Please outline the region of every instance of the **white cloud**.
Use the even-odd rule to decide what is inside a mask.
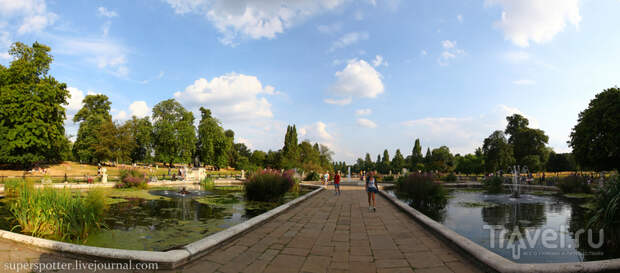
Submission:
[[[347,97],[340,99],[329,98],[325,99],[324,100],[325,103],[337,105],[341,105],[341,106],[350,104],[352,101],[352,97],[348,96],[350,97]]]
[[[442,47],[444,51],[443,51],[438,59],[438,63],[442,66],[445,66],[449,64],[450,60],[454,59],[461,55],[465,54],[464,50],[458,48],[457,45],[456,41],[445,40],[441,42]]]
[[[9,32],[4,31],[0,31],[0,59],[3,59],[8,60],[12,57],[8,54],[8,51],[12,43]]]
[[[304,126],[300,128],[299,132],[302,139],[307,139],[311,141],[316,141],[320,142],[324,144],[333,140],[333,136],[327,132],[327,126],[323,121],[318,121],[310,125]]]
[[[124,46],[112,40],[105,38],[83,38],[61,37],[55,37],[57,44],[55,50],[56,54],[60,54],[83,57],[86,62],[96,65],[98,68],[103,69],[119,77],[125,77],[129,74],[129,70],[127,66],[127,56],[128,51]]]
[[[428,54],[426,50],[421,50],[420,55],[425,56]]]
[[[438,147],[442,145],[447,145],[453,153],[473,153],[476,148],[481,146],[484,139],[490,135],[494,130],[504,130],[507,124],[506,117],[513,114],[520,114],[529,119],[531,128],[538,128],[538,121],[530,116],[525,115],[517,108],[504,105],[497,105],[485,113],[477,116],[459,117],[428,117],[412,120],[402,122],[401,125],[405,127],[406,135],[410,137],[420,138],[425,141],[425,145],[432,147]]]
[[[254,147],[248,138],[238,137],[235,135],[236,140],[235,141],[236,143],[240,143],[245,144],[245,146],[249,149],[254,149]]]
[[[17,1],[13,0],[0,0],[0,15],[3,21],[8,21],[12,28],[16,28],[18,35],[34,32],[39,32],[55,22],[58,17],[55,13],[47,11],[46,1],[42,0],[21,0]]]
[[[112,109],[111,113],[112,112],[116,112],[117,113],[113,115],[113,119],[116,120],[120,121],[124,121],[130,118],[128,114],[123,110],[117,111],[116,109]]]
[[[375,128],[377,127],[376,123],[368,119],[364,118],[358,118],[357,120],[357,124],[363,127],[370,128]]]
[[[458,14],[457,17],[457,19],[459,23],[463,23],[463,16],[460,14]]]
[[[67,90],[69,91],[71,98],[68,99],[68,103],[65,105],[69,113],[72,115],[76,113],[82,108],[82,102],[85,96],[84,97],[84,92],[74,87],[68,87]]]
[[[272,118],[273,114],[271,110],[271,105],[263,95],[273,95],[277,93],[272,86],[264,86],[255,76],[251,76],[234,73],[230,73],[214,78],[210,81],[203,78],[196,80],[193,84],[186,87],[184,91],[174,93],[174,97],[191,108],[197,108],[200,106],[211,109],[215,116],[219,118],[223,121],[245,121],[263,118]]]
[[[357,116],[367,116],[372,114],[372,110],[368,108],[364,109],[359,109],[355,111],[357,112],[355,112]]]
[[[382,80],[382,75],[378,72],[369,64],[363,60],[355,60],[350,60],[346,67],[342,71],[338,71],[335,73],[336,81],[330,88],[331,93],[336,96],[347,99],[349,104],[353,96],[354,97],[369,98],[375,98],[384,92],[384,86]]]
[[[532,80],[526,79],[519,79],[521,80],[516,80],[512,82],[513,84],[518,85],[532,85],[536,84],[536,82]]]
[[[382,65],[387,67],[389,65],[387,61],[384,60],[383,56],[377,54],[375,60],[373,60],[373,66],[377,67],[382,66]]]
[[[114,11],[108,9],[102,6],[101,6],[97,8],[98,12],[98,15],[100,16],[109,17],[107,18],[117,17],[118,15],[118,13]]]
[[[145,101],[134,101],[131,105],[130,103],[129,109],[131,112],[131,116],[136,116],[137,118],[141,118],[152,115],[151,114],[151,109],[150,109]]]
[[[552,40],[555,35],[563,31],[567,24],[567,22],[577,27],[582,19],[579,12],[579,0],[486,0],[484,5],[488,6],[501,5],[503,9],[500,20],[494,23],[495,27],[500,28],[504,32],[506,40],[510,40],[516,45],[522,47],[528,47],[531,41],[540,44]]]
[[[250,0],[238,0],[234,1],[226,0],[166,0],[178,15],[191,12],[204,15],[223,36],[220,40],[223,44],[234,45],[239,36],[253,39],[274,38],[299,22],[321,13],[333,10],[341,6],[347,0],[308,0],[282,1],[264,0],[260,1]]]
[[[369,38],[369,34],[366,32],[352,32],[345,34],[333,43],[329,51],[331,52],[336,50],[339,49],[347,47],[356,43],[363,40],[367,40]]]
[[[511,51],[504,54],[504,57],[507,61],[511,63],[516,64],[522,63],[528,61],[530,58],[530,54],[524,51]]]
[[[332,23],[334,24],[324,25],[320,25],[317,27],[318,31],[324,34],[333,34],[341,31],[342,27],[342,24],[340,23]]]

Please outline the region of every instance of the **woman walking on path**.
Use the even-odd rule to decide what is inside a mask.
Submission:
[[[340,188],[339,186],[341,177],[340,175],[340,171],[339,171],[335,174],[334,178],[334,182],[335,192],[336,195],[340,195]]]
[[[369,211],[376,211],[376,206],[375,195],[378,191],[376,181],[374,176],[374,172],[369,172],[366,179],[366,189],[368,196]],[[371,203],[371,198],[372,200],[372,206]]]
[[[327,171],[324,175],[323,180],[325,186],[327,187],[329,179],[329,174]]]

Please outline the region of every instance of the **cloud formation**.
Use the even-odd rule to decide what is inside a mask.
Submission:
[[[271,105],[266,98],[267,95],[272,95],[276,94],[274,87],[268,85],[264,86],[257,78],[258,77],[234,73],[230,73],[214,78],[210,81],[204,78],[200,78],[190,85],[186,87],[184,91],[174,93],[174,97],[185,105],[190,108],[197,108],[201,106],[211,109],[215,116],[224,122],[229,121],[247,121],[262,118],[272,118],[273,114],[271,110]]]
[[[244,38],[258,39],[265,38],[271,39],[282,33],[296,24],[308,18],[327,11],[333,10],[344,4],[347,0],[298,0],[294,1],[254,0],[166,0],[177,14],[194,13],[204,15],[222,35],[220,41],[225,44],[234,45],[239,37]]]
[[[364,118],[358,118],[357,120],[357,124],[363,127],[370,128],[375,128],[377,127],[376,123],[368,119]]]
[[[494,23],[495,27],[503,30],[506,39],[511,41],[516,45],[522,47],[528,47],[531,41],[539,44],[551,41],[556,34],[563,31],[568,23],[573,25],[578,26],[582,19],[579,10],[579,0],[486,0],[484,5],[489,6],[501,5],[503,9],[500,20]]]
[[[46,0],[0,0],[0,20],[9,23],[9,30],[14,31],[16,30],[19,35],[34,32],[39,32],[51,25],[57,20],[58,16],[54,13],[47,10]]]
[[[439,65],[443,66],[447,66],[451,60],[456,58],[466,53],[465,52],[464,50],[458,48],[457,45],[456,41],[446,40],[445,40],[441,42],[441,43],[443,50],[438,60]]]
[[[338,49],[345,48],[358,42],[364,40],[368,40],[370,35],[366,32],[351,32],[345,34],[333,43],[329,51],[332,52]]]
[[[375,98],[384,92],[384,86],[382,80],[382,75],[372,66],[363,60],[357,60],[355,59],[350,61],[344,69],[335,73],[336,81],[330,88],[332,94],[340,98],[339,100],[333,99],[326,99],[333,101],[339,101],[344,102],[341,104],[349,104],[353,97],[364,98]]]

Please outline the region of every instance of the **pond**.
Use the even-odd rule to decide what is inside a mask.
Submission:
[[[425,212],[425,214],[461,235],[503,257],[518,263],[552,263],[594,261],[620,257],[620,251],[602,245],[598,231],[592,231],[589,237],[586,228],[588,207],[590,200],[586,198],[567,198],[551,192],[531,192],[522,194],[520,198],[511,198],[510,194],[487,194],[480,190],[454,189],[450,193],[446,207],[442,211]]]
[[[192,193],[185,196],[176,194],[164,194],[180,192],[181,187],[161,188],[156,188],[141,190],[125,190],[109,189],[107,194],[109,207],[106,213],[105,222],[106,228],[94,234],[90,234],[84,244],[92,246],[137,250],[164,251],[180,247],[201,239],[209,235],[243,222],[253,217],[263,213],[310,191],[304,188],[298,193],[287,193],[284,199],[280,202],[250,202],[245,200],[243,191],[241,187],[218,187],[204,191],[196,186],[187,188]],[[11,198],[5,198],[0,201],[0,229],[11,230],[10,213],[8,209]]]

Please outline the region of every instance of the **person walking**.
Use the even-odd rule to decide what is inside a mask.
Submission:
[[[335,174],[334,179],[335,195],[339,195],[341,194],[340,190],[340,186],[339,186],[341,178],[340,173],[340,171],[339,171]]]
[[[366,183],[366,189],[368,196],[369,211],[376,211],[376,206],[375,195],[378,191],[374,172],[370,172],[367,174]],[[372,198],[372,202],[371,204],[371,200]]]
[[[323,177],[323,181],[325,186],[329,185],[328,184],[329,178],[329,174],[330,173],[326,172]]]

